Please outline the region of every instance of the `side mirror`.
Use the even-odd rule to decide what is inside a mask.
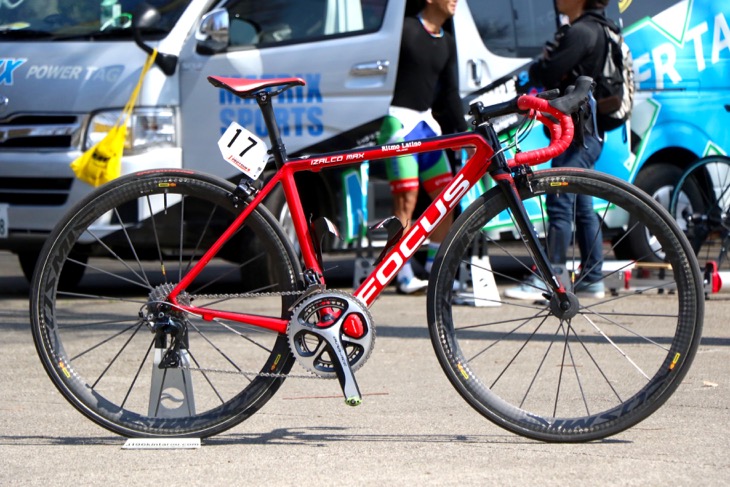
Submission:
[[[197,41],[196,50],[198,54],[210,55],[222,52],[226,50],[230,41],[230,20],[228,11],[225,9],[214,9],[202,17],[200,25],[196,33],[196,39]]]
[[[159,11],[146,3],[142,2],[138,7],[133,16],[132,23],[132,29],[135,42],[141,49],[149,54],[153,53],[153,48],[146,44],[142,38],[141,31],[143,29],[154,27],[159,22],[161,17]],[[171,76],[175,71],[178,59],[175,55],[160,53],[158,51],[155,62],[166,75]]]

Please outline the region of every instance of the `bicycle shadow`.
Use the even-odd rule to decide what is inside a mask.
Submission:
[[[454,443],[484,445],[510,444],[514,445],[537,444],[544,444],[543,442],[513,435],[509,433],[488,435],[438,434],[387,434],[347,433],[350,428],[344,427],[320,427],[279,428],[265,433],[227,433],[201,440],[204,447],[253,446],[308,446],[321,447],[341,443],[391,443],[421,445],[426,444],[441,444]],[[121,448],[127,439],[120,436],[89,437],[71,436],[67,437],[59,436],[31,435],[0,435],[0,446],[57,446],[61,447],[76,446],[109,446]],[[608,438],[583,444],[630,444],[634,441],[613,438]]]
[[[349,443],[357,442],[362,443],[411,443],[415,445],[456,443],[492,445],[497,444],[543,444],[543,442],[513,435],[509,433],[489,435],[437,434],[387,434],[347,433],[350,428],[344,427],[316,427],[286,428],[279,428],[267,433],[255,434],[249,434],[229,433],[207,439],[203,442],[208,446],[250,445],[255,446],[271,445],[294,446],[301,445],[324,446],[342,442]],[[612,438],[607,438],[589,443],[611,444],[616,443],[621,444],[632,443],[631,441]]]

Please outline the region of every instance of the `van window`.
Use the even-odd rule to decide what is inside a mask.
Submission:
[[[60,40],[76,40],[86,38],[94,38],[108,40],[128,40],[132,37],[131,22],[133,14],[144,0],[122,0],[106,2],[103,8],[100,0],[0,0],[0,34],[3,40],[26,40],[37,38]],[[176,23],[189,3],[189,0],[147,0],[147,3],[156,8],[161,16],[160,20],[150,32],[145,32],[144,36],[161,37],[167,34]]]
[[[485,45],[492,53],[505,57],[534,57],[540,54],[546,41],[552,38],[556,30],[555,12],[552,1],[540,0],[467,0],[471,12],[480,35]]]
[[[266,46],[302,42],[350,34],[371,32],[379,29],[382,22],[387,0],[265,0],[234,0],[226,5],[230,15],[230,37],[232,46]]]

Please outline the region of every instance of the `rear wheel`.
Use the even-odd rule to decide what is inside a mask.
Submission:
[[[122,177],[97,190],[78,205],[50,236],[40,256],[31,294],[32,332],[39,355],[52,381],[67,400],[91,420],[124,436],[206,437],[231,428],[254,413],[276,392],[294,362],[285,336],[225,320],[212,320],[182,312],[167,304],[167,295],[243,208],[233,200],[234,185],[214,177],[176,171],[156,171]],[[235,261],[214,258],[178,299],[223,310],[286,317],[298,288],[300,270],[291,247],[267,210],[260,207],[251,214],[233,241],[257,245],[238,245]],[[82,285],[71,290],[56,285],[69,265],[84,267],[86,275]],[[238,276],[247,274],[247,269],[254,269],[256,278],[242,282]],[[88,262],[78,261],[73,255],[88,255]]]
[[[625,230],[628,235],[649,229],[667,262],[656,265],[651,251],[633,262],[617,261],[611,257],[615,246],[604,242],[603,280],[588,286],[580,280],[579,255],[573,234],[562,281],[574,300],[568,310],[561,308],[542,277],[534,273],[534,258],[521,240],[506,242],[504,236],[512,233],[512,220],[506,198],[498,188],[491,189],[471,205],[455,223],[437,255],[428,292],[428,319],[432,342],[441,365],[454,387],[473,408],[495,423],[518,434],[545,441],[576,442],[602,438],[617,433],[645,419],[671,396],[690,366],[700,339],[704,305],[701,274],[688,242],[672,218],[657,202],[628,184],[596,171],[560,170],[538,171],[519,191],[539,233],[548,227],[542,204],[547,193],[592,195],[596,212],[603,222],[614,212],[629,212],[636,222]],[[521,281],[514,276],[530,275],[537,299],[523,296],[527,301],[498,297],[496,284],[513,286]],[[646,293],[657,294],[658,308],[649,308]],[[453,305],[472,301],[473,307]],[[629,282],[625,278],[631,270],[633,277]]]

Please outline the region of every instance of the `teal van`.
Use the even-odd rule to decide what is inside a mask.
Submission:
[[[686,0],[674,1],[652,0],[624,0],[610,3],[607,15],[622,25],[625,39],[632,53],[636,87],[635,103],[630,122],[606,134],[603,152],[595,168],[634,183],[668,208],[673,187],[688,166],[702,156],[713,154],[726,154],[730,148],[730,46],[730,2],[719,0]],[[555,24],[534,22],[536,9],[541,5],[546,19],[550,17],[551,2],[528,2],[512,0],[512,8],[533,14],[516,16],[513,42],[497,36],[487,42],[486,46],[499,45],[498,53],[534,52],[535,41],[548,39],[553,33],[536,35],[542,25],[554,33]],[[537,92],[541,88],[530,83],[526,65],[506,77],[465,97],[467,101],[481,100],[486,104],[497,96],[508,98],[516,93]],[[616,249],[617,257],[627,259],[643,257],[655,251],[661,259],[661,251],[653,247],[652,235],[633,232],[635,237],[622,240]],[[603,223],[615,231],[607,233],[618,240],[622,229],[631,225],[631,215],[613,215]],[[522,149],[544,147],[546,140],[541,130],[533,130],[521,144]],[[483,12],[484,18],[481,24],[487,26],[493,9],[485,8],[491,2],[470,0],[471,12]],[[503,133],[505,140],[513,135],[512,124],[507,120]],[[519,32],[533,32],[527,38],[533,45],[520,44],[525,39]],[[476,9],[475,3],[482,3],[484,8]],[[490,29],[484,27],[485,38]],[[504,228],[494,228],[496,233]],[[504,221],[505,228],[511,225]]]
[[[165,62],[149,71],[128,129],[128,146],[122,161],[123,174],[159,166],[202,170],[234,181],[236,171],[222,161],[215,142],[233,120],[265,138],[266,129],[255,107],[212,87],[206,81],[207,74],[248,77],[302,76],[308,85],[276,101],[276,112],[285,142],[292,156],[372,145],[393,94],[403,16],[413,8],[412,0],[153,0],[161,19],[155,27],[138,33],[139,42],[159,49]],[[104,0],[68,0],[0,0],[0,249],[16,253],[26,277],[32,275],[38,250],[60,217],[93,188],[73,177],[69,163],[101,137],[120,112],[138,78],[146,54],[136,40],[130,19],[142,0]],[[607,14],[623,24],[626,40],[633,53],[637,87],[636,103],[630,123],[607,134],[606,145],[596,168],[635,183],[664,203],[684,168],[703,155],[730,151],[730,82],[730,3],[726,0],[613,0]],[[456,36],[460,89],[465,110],[473,100],[495,103],[538,88],[531,85],[526,69],[556,30],[556,14],[551,0],[459,0],[454,20],[446,26]],[[354,172],[328,171],[303,175],[300,184],[308,213],[325,216],[336,222],[346,241],[331,241],[331,250],[349,251],[366,244],[359,239],[365,227],[390,215],[391,200],[381,163]],[[647,237],[623,243],[618,256],[645,255],[653,242]],[[285,225],[289,219],[281,193],[272,195],[266,204]],[[631,215],[614,215],[606,224],[621,232]],[[541,130],[533,130],[523,148],[546,144]],[[508,119],[503,126],[506,137],[512,129]]]

